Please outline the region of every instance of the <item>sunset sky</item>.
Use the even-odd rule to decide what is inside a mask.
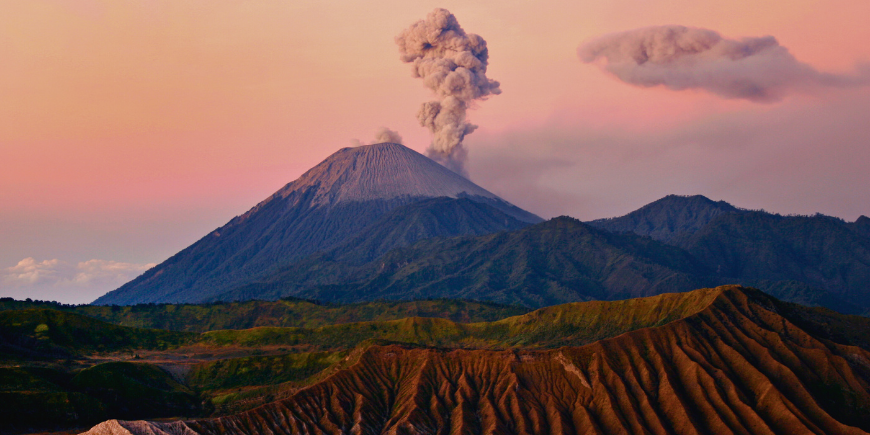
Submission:
[[[585,220],[623,214],[668,194],[701,194],[742,207],[781,213],[824,213],[851,221],[870,212],[870,50],[870,3],[866,0],[667,0],[499,1],[117,0],[0,0],[0,295],[81,303],[90,301],[162,261],[250,207],[354,139],[369,143],[380,126],[398,130],[407,146],[424,152],[432,137],[415,119],[419,105],[433,96],[400,59],[394,37],[438,6],[451,10],[465,30],[487,40],[490,57],[488,76],[500,82],[502,93],[479,103],[468,116],[480,128],[466,138],[470,179],[519,206],[546,218],[566,214]],[[834,84],[787,85],[777,101],[760,101],[718,94],[702,86],[681,90],[632,84],[599,61],[586,63],[578,55],[578,47],[604,35],[666,24],[709,29],[730,40],[771,36],[804,68],[844,79]],[[753,72],[777,78],[780,70],[760,68]]]

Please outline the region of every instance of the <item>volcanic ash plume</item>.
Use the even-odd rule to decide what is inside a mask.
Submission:
[[[474,100],[484,100],[490,95],[500,94],[499,83],[486,77],[488,54],[485,40],[476,34],[466,34],[454,16],[445,9],[436,9],[424,20],[419,21],[403,31],[396,39],[403,62],[413,63],[413,77],[422,78],[425,85],[435,93],[437,100],[424,103],[418,113],[419,122],[433,133],[433,141],[426,153],[430,157],[458,173],[464,174],[463,164],[467,154],[461,141],[478,127],[466,121],[466,111]]]
[[[388,142],[393,143],[402,144],[402,138],[397,131],[392,130],[386,127],[382,127],[375,133],[375,140],[370,143],[364,143],[357,139],[353,139],[352,142],[355,146],[359,146],[371,144],[384,143]]]
[[[380,128],[375,136],[375,143],[381,143],[388,142],[393,143],[402,144],[402,138],[397,131],[394,131],[385,127]]]
[[[797,60],[772,36],[759,37],[736,40],[724,38],[716,31],[680,26],[657,26],[606,35],[584,43],[578,49],[578,55],[583,62],[590,63],[600,61],[600,67],[626,83],[646,87],[662,85],[674,90],[703,89],[726,98],[739,98],[759,102],[774,102],[795,91],[812,91],[830,87],[846,87],[870,84],[870,71],[863,67],[856,75],[842,75],[819,72],[811,66]]]

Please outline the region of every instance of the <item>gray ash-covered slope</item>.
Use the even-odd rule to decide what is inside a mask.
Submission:
[[[463,199],[486,206],[485,210],[496,214],[490,231],[499,231],[542,221],[539,217],[520,209],[424,156],[399,144],[383,143],[340,150],[253,208],[132,281],[96,300],[95,304],[129,304],[155,302],[194,302],[212,299],[221,294],[245,284],[255,277],[319,251],[324,251],[339,245],[395,208],[434,198]],[[416,240],[409,235],[396,243]],[[457,225],[458,235],[468,228]],[[487,229],[476,228],[472,233],[477,234]]]

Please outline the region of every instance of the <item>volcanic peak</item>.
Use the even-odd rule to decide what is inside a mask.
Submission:
[[[312,190],[311,206],[331,206],[339,203],[421,197],[446,197],[457,198],[462,196],[479,197],[496,200],[497,196],[421,154],[400,144],[394,143],[375,144],[341,149],[274,194],[270,199],[277,197],[286,198],[294,192]]]

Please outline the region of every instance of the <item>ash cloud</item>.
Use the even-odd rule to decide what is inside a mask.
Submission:
[[[466,121],[466,111],[474,101],[485,100],[488,96],[502,93],[498,82],[487,77],[488,51],[485,40],[476,34],[467,34],[460,26],[455,16],[445,9],[439,8],[428,14],[425,20],[418,21],[400,33],[395,39],[403,62],[412,64],[413,77],[422,79],[425,86],[434,92],[436,100],[423,103],[417,115],[421,125],[433,132],[433,141],[427,151],[428,156],[458,173],[465,175],[464,164],[467,154],[462,141],[478,127]]]
[[[402,140],[403,140],[399,133],[386,127],[382,127],[376,132],[374,141],[370,143],[364,143],[357,139],[353,139],[352,142],[354,146],[358,146],[381,143],[385,143],[387,142],[392,143],[403,144]]]
[[[862,86],[870,83],[870,67],[862,66],[854,75],[843,75],[821,72],[809,65],[798,60],[772,36],[744,38],[738,40],[725,38],[713,30],[671,25],[644,28],[601,36],[582,44],[578,49],[578,55],[584,63],[596,63],[605,71],[630,84],[643,87],[664,86],[673,90],[702,89],[726,98],[743,99],[764,103],[775,102],[794,92],[810,92],[821,88]]]

